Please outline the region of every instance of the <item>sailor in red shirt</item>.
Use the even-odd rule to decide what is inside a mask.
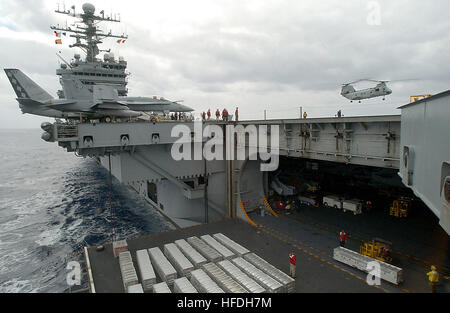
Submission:
[[[372,207],[372,202],[369,200],[367,200],[366,205],[366,209],[368,212],[371,211]]]
[[[276,209],[283,210],[285,206],[284,202],[283,202],[280,200],[279,199],[276,203]]]
[[[296,276],[295,272],[296,270],[296,258],[292,251],[289,255],[290,267],[290,274],[292,278],[295,278]]]
[[[209,108],[207,112],[207,120],[209,121],[211,116],[211,112]]]
[[[228,121],[228,112],[225,107],[222,112],[222,117],[224,121]]]
[[[342,230],[339,234],[340,246],[343,247],[344,247],[347,240],[347,234]]]

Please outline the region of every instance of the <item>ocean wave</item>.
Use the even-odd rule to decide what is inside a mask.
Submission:
[[[173,227],[153,208],[127,187],[114,180],[111,195],[109,191],[108,172],[91,159],[78,158],[73,154],[66,152],[55,144],[46,143],[40,139],[40,129],[27,131],[9,131],[7,136],[0,136],[0,154],[2,158],[0,175],[0,292],[65,292],[69,290],[66,281],[66,263],[72,259],[82,261],[82,256],[74,253],[86,245],[96,245],[112,239],[113,233],[118,238],[128,238],[169,229]]]

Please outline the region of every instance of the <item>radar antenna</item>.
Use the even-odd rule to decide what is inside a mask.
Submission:
[[[86,61],[91,62],[96,62],[96,56],[102,51],[106,51],[98,49],[98,44],[101,44],[103,39],[108,38],[128,39],[128,36],[124,34],[120,35],[113,34],[111,30],[107,33],[103,33],[97,26],[98,23],[103,21],[110,22],[120,22],[120,14],[118,18],[110,16],[105,16],[103,9],[99,15],[95,15],[95,6],[89,3],[85,3],[82,7],[83,13],[76,13],[75,6],[71,6],[71,10],[66,10],[65,7],[61,11],[59,5],[55,13],[64,14],[73,17],[81,19],[80,21],[75,23],[75,29],[66,26],[62,27],[58,25],[49,27],[53,30],[70,33],[72,34],[69,36],[75,38],[75,43],[69,46],[70,48],[75,47],[81,48],[86,54]]]

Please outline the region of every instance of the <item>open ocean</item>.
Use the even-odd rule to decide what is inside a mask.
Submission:
[[[73,153],[69,153],[55,143],[44,142],[40,137],[42,132],[39,128],[31,130],[0,130],[0,292],[65,292],[69,291],[66,281],[66,266],[69,261],[82,259],[81,255],[67,257],[87,245],[93,245],[112,240],[113,226],[119,239],[163,231],[174,228],[158,212],[132,190],[113,179],[114,213],[109,208],[109,173],[93,159],[76,157]]]

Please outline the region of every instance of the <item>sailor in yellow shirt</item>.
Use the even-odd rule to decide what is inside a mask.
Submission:
[[[438,284],[439,280],[439,275],[437,271],[436,272],[436,268],[433,264],[431,267],[431,271],[427,273],[428,278],[430,283],[430,289],[432,293],[436,293],[436,288]]]

